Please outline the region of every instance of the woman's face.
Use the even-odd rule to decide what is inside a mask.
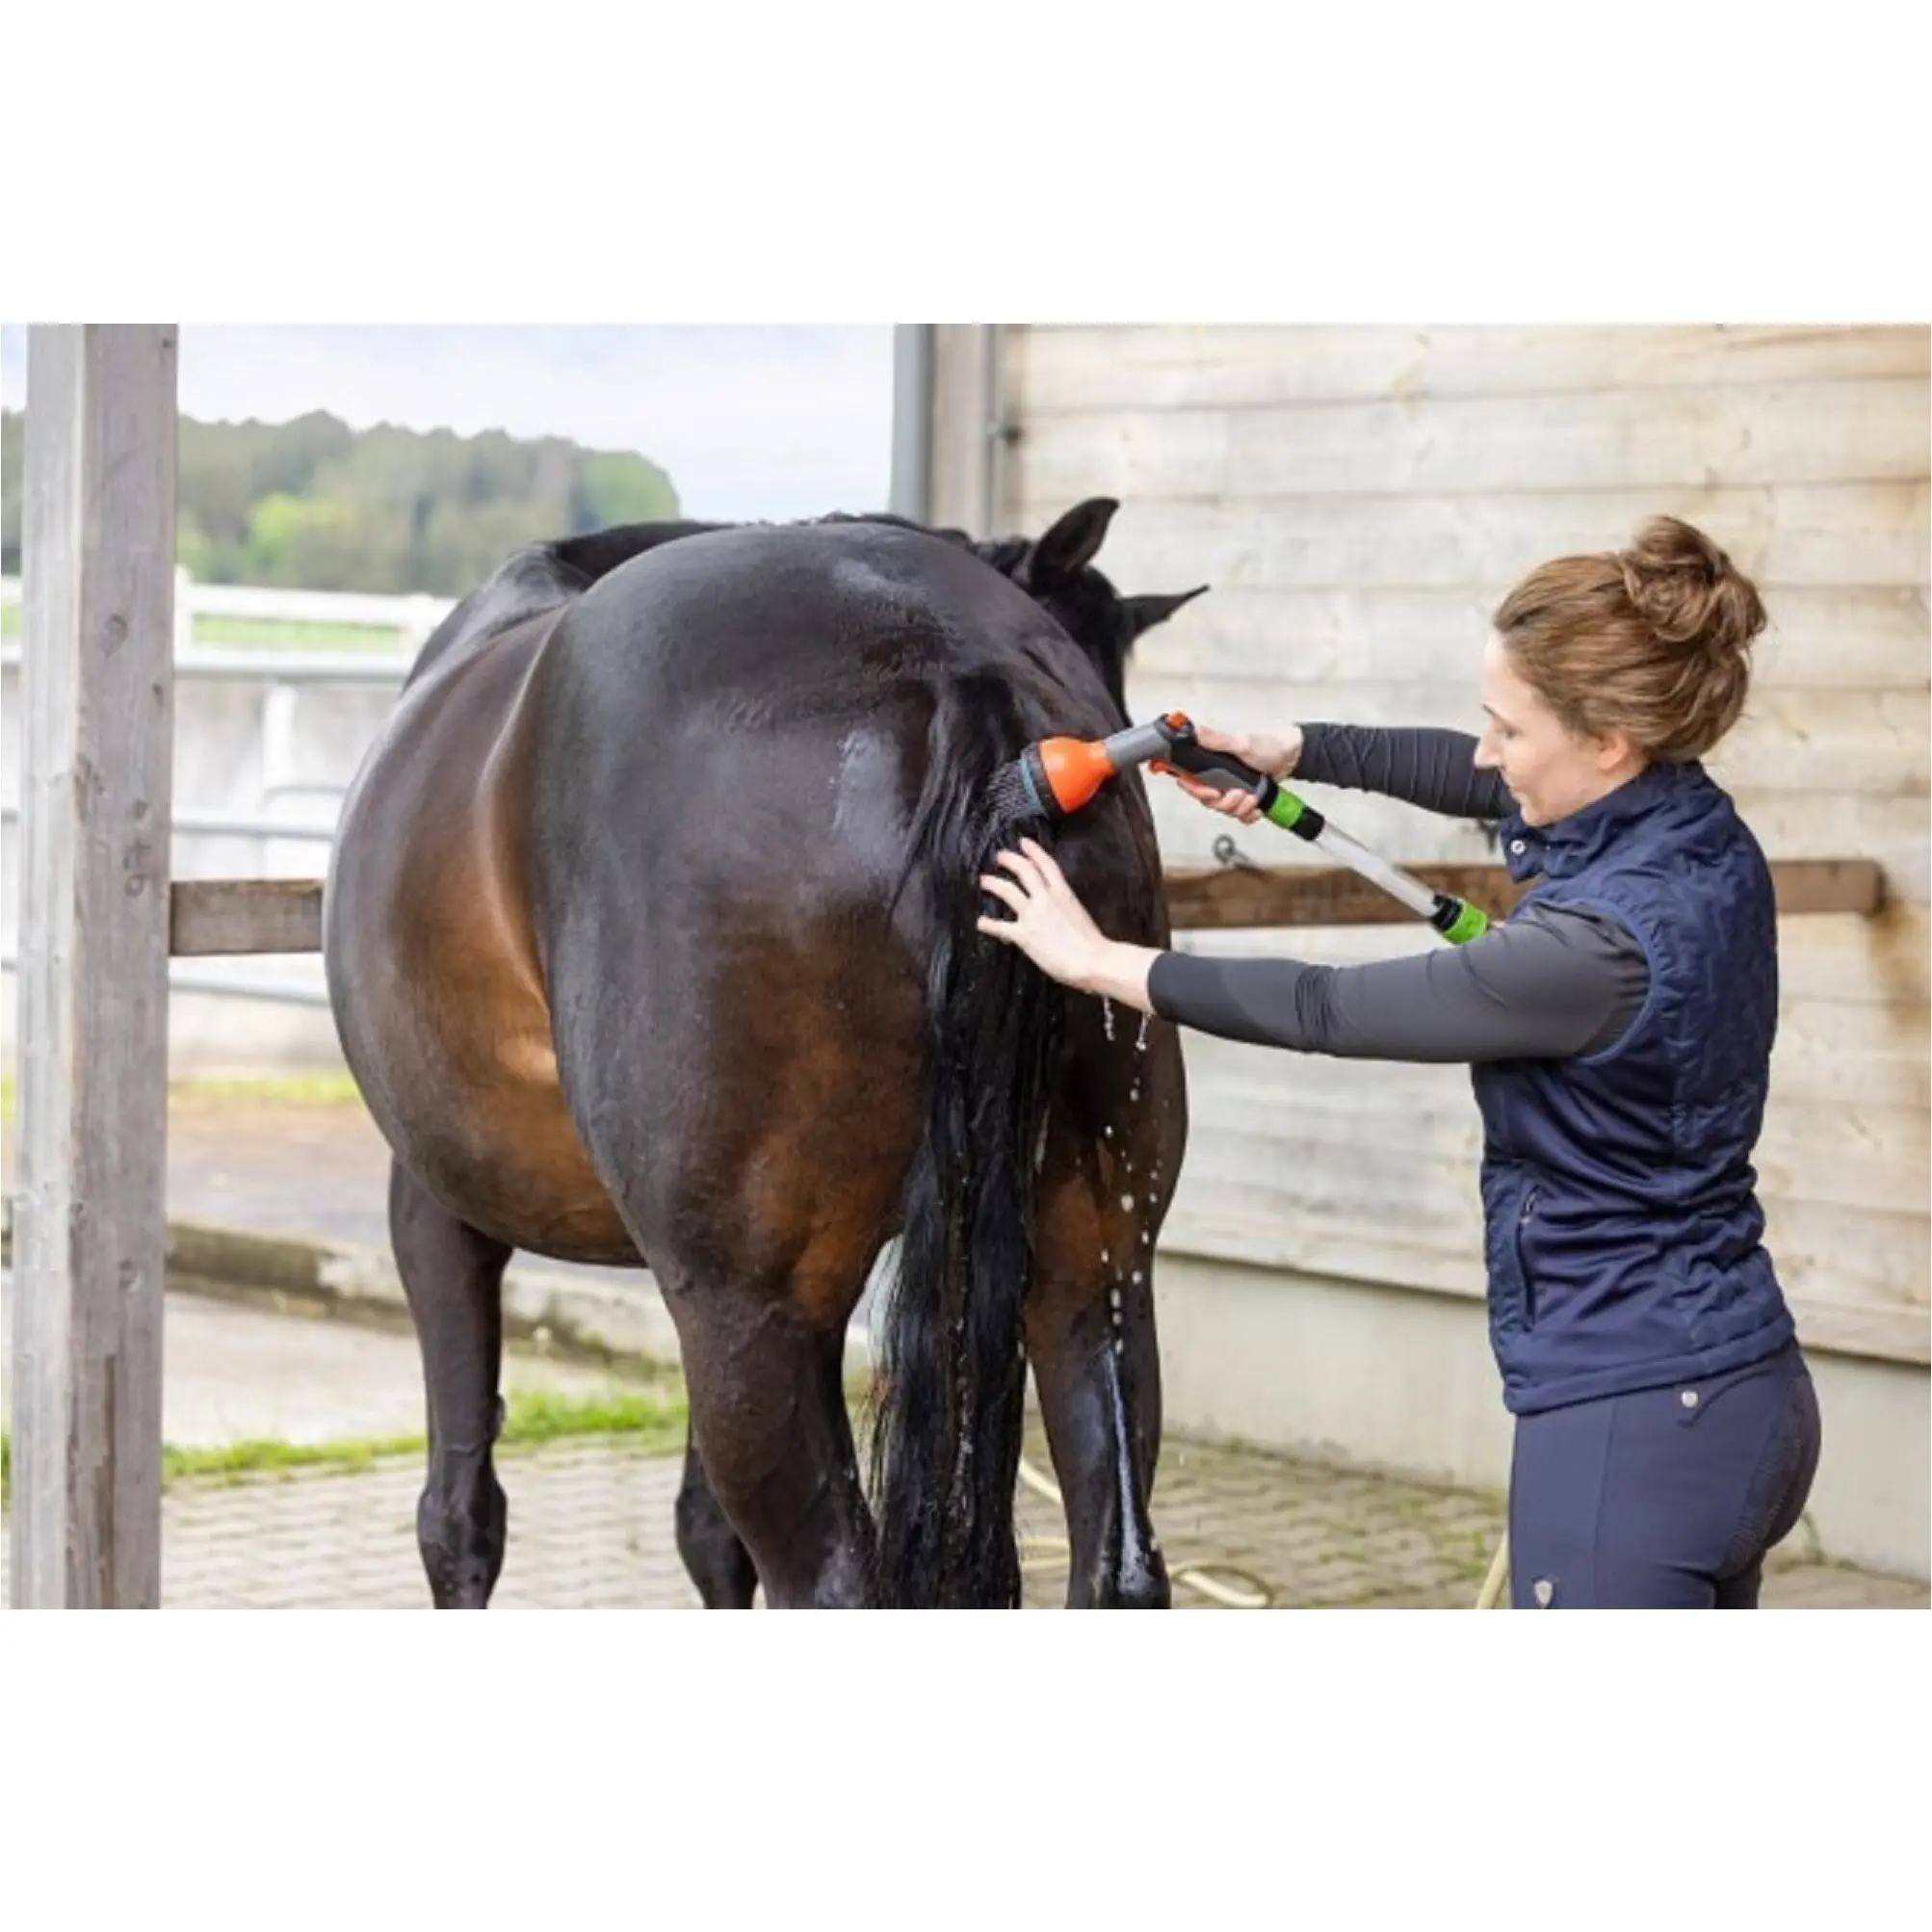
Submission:
[[[1484,650],[1480,696],[1486,719],[1475,761],[1478,769],[1498,770],[1515,798],[1526,823],[1539,826],[1551,824],[1595,802],[1642,770],[1643,761],[1621,732],[1588,738],[1573,734],[1534,689],[1522,679],[1501,640],[1492,635]]]

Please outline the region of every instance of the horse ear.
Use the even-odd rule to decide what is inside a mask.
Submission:
[[[1187,592],[1168,595],[1154,594],[1130,596],[1120,600],[1131,624],[1131,635],[1136,638],[1148,629],[1168,619],[1182,607],[1205,592],[1210,587],[1204,585]]]
[[[1030,585],[1036,589],[1049,589],[1069,581],[1089,563],[1100,549],[1111,519],[1119,508],[1117,500],[1103,497],[1085,500],[1062,515],[1034,544],[1026,565]]]

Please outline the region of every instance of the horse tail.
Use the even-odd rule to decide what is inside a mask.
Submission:
[[[932,914],[921,1103],[923,1130],[903,1189],[901,1238],[882,1325],[873,1407],[873,1481],[877,1519],[874,1599],[896,1606],[1016,1606],[1021,1592],[1012,1506],[1025,1414],[1024,1303],[1034,1268],[1034,1180],[1064,1015],[1064,996],[1020,952],[976,930],[986,901],[976,881],[1001,845],[1003,828],[986,818],[986,783],[1030,739],[1012,689],[995,677],[975,677],[941,697],[931,724],[929,768],[914,819],[904,882],[923,888]]]

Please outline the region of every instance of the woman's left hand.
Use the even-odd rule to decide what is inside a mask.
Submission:
[[[1065,985],[1082,988],[1100,972],[1110,944],[1078,899],[1053,856],[1031,839],[1022,838],[1018,850],[1001,851],[996,862],[1008,875],[981,875],[979,884],[1013,910],[1011,921],[983,917],[977,923],[979,931],[1019,948],[1049,977]]]

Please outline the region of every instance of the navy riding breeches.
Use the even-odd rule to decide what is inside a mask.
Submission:
[[[1764,1556],[1796,1524],[1809,1496],[1820,1450],[1820,1423],[1815,1389],[1799,1347],[1793,1342],[1766,1360],[1722,1374],[1520,1416],[1516,1424],[1509,1501],[1511,1596],[1514,1607],[1756,1607]]]

